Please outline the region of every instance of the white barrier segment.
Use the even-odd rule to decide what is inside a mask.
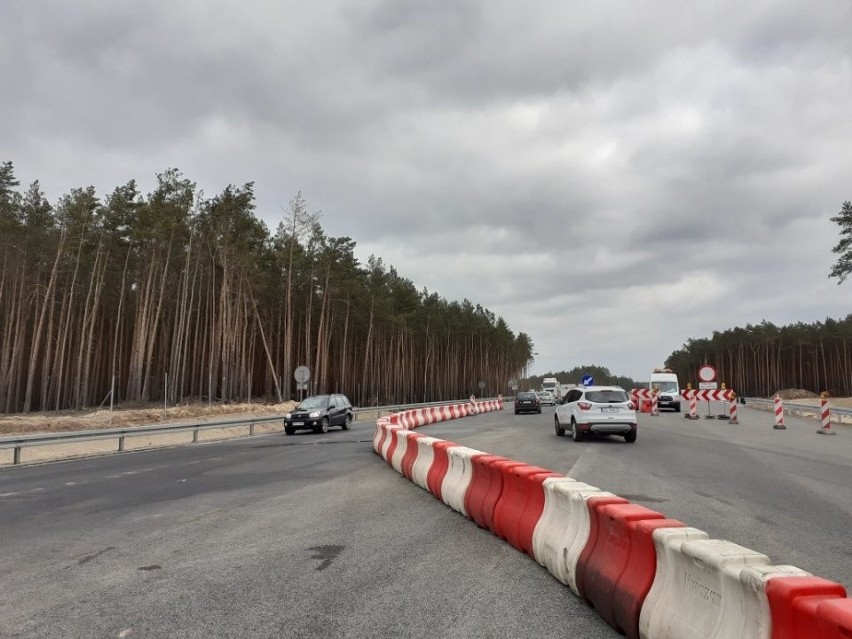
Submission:
[[[442,441],[436,437],[422,437],[417,439],[416,444],[418,448],[418,453],[415,461],[412,467],[412,481],[425,490],[428,490],[427,479],[428,473],[434,460],[434,442]]]
[[[405,454],[410,443],[410,436],[414,433],[406,429],[399,429],[396,434],[398,443],[391,460],[389,460],[392,467],[402,475],[402,470],[401,466],[403,457]]]
[[[725,585],[731,582],[722,576],[727,567],[737,573],[747,566],[769,565],[770,561],[767,556],[725,540],[708,539],[688,541],[678,540],[666,544],[662,554],[657,542],[657,530],[653,536],[658,555],[657,575],[640,614],[640,636],[645,639],[741,639],[739,634],[722,636],[716,633],[722,621],[723,610],[727,612],[737,608],[741,593]],[[662,569],[666,574],[664,592],[654,592]]]
[[[690,527],[677,527],[675,528],[661,528],[653,531],[652,536],[657,557],[655,577],[641,609],[639,630],[641,639],[658,639],[664,635],[658,634],[658,629],[668,618],[670,610],[679,606],[679,592],[674,584],[681,544],[689,541],[710,539],[705,531]]]
[[[468,516],[464,503],[466,492],[472,479],[472,458],[486,453],[467,447],[460,446],[447,448],[449,462],[447,472],[442,483],[441,492],[443,502],[464,516]]]
[[[568,477],[548,477],[542,484],[544,496],[544,506],[540,517],[533,534],[533,556],[539,564],[547,568],[552,573],[551,567],[556,565],[561,552],[559,548],[569,516],[569,508],[570,492],[564,489],[564,484],[569,484],[573,487],[580,482]]]
[[[394,431],[403,430],[401,426],[394,424],[389,424],[387,427],[387,435],[384,442],[382,446],[381,456],[389,463],[392,461],[388,458],[388,452],[394,437],[393,434]]]
[[[765,591],[767,582],[774,578],[799,577],[811,576],[810,574],[794,566],[783,565],[779,566],[769,565],[765,566],[726,566],[723,572],[723,604],[720,623],[713,635],[714,638],[736,637],[744,639],[772,639],[772,617],[768,599]]]
[[[588,500],[594,497],[618,497],[613,493],[602,491],[598,488],[577,482],[580,486],[570,486],[566,484],[562,490],[566,490],[569,494],[568,506],[569,510],[563,538],[559,543],[559,555],[555,572],[551,572],[558,580],[567,585],[575,594],[579,596],[577,584],[577,566],[580,555],[588,542],[590,531],[590,518]]]
[[[381,454],[379,447],[379,443],[383,435],[386,431],[389,421],[385,418],[379,418],[376,423],[376,427],[372,442],[373,448],[376,453]]]

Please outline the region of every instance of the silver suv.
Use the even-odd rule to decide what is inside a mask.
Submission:
[[[617,386],[589,386],[574,388],[568,391],[562,404],[557,406],[554,416],[554,423],[557,436],[564,436],[566,428],[570,430],[574,441],[579,442],[584,440],[587,435],[606,435],[613,434],[623,436],[626,442],[631,443],[636,442],[637,430],[637,420],[634,406],[625,390]]]

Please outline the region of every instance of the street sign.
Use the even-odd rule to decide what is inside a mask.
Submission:
[[[300,382],[298,383],[297,384],[297,390],[306,390],[308,389],[308,385],[309,384]]]
[[[701,381],[699,384],[699,390],[718,390],[718,383],[714,381],[708,382]]]
[[[513,379],[508,380],[508,386],[511,387],[516,387],[517,385],[517,381],[515,378],[511,378]]]
[[[698,376],[699,382],[715,382],[717,378],[717,374],[715,369],[713,366],[705,364],[701,366],[698,370]]]
[[[594,379],[591,375],[587,374],[583,375],[580,381],[582,386],[587,387],[587,386],[591,386],[595,384],[595,380]]]
[[[295,381],[299,383],[303,383],[307,382],[310,378],[310,369],[306,366],[300,366],[295,369],[294,376]]]
[[[478,384],[480,391],[485,388],[486,384],[484,381],[479,381]]]

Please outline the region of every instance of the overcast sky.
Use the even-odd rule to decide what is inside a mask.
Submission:
[[[533,338],[536,353],[533,374],[593,363],[641,380],[688,339],[766,319],[778,324],[846,317],[852,310],[852,286],[827,279],[839,230],[830,219],[852,195],[852,6],[850,1],[649,1],[361,0],[349,2],[227,1],[6,0],[0,4],[0,161],[12,160],[22,186],[38,178],[51,203],[74,187],[94,185],[102,196],[133,178],[147,194],[164,169],[176,166],[211,197],[228,185],[254,181],[259,216],[274,230],[295,193],[300,191],[329,234],[354,238],[361,261],[375,253],[416,284],[451,300],[471,299]]]

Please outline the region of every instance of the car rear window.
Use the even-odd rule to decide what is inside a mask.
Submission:
[[[517,395],[518,399],[536,399],[536,394],[531,392],[522,392]]]
[[[596,403],[617,403],[630,401],[629,400],[626,392],[622,390],[601,390],[597,391],[590,391],[586,393],[586,398],[590,401]]]

